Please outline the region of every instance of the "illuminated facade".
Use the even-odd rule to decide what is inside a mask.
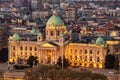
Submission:
[[[31,37],[30,39],[24,40],[20,38],[22,37],[18,34],[16,32],[13,36],[9,37],[9,61],[12,62],[18,62],[18,59],[20,59],[24,62],[30,55],[37,56],[39,61],[39,63],[50,64],[56,64],[59,57],[63,55],[65,55],[66,58],[68,58],[71,64],[71,66],[91,67],[96,68],[103,68],[104,66],[105,57],[107,54],[107,49],[108,51],[106,44],[105,46],[105,42],[102,37],[98,37],[96,41],[97,42],[93,44],[83,43],[76,43],[72,42],[72,33],[71,31],[67,31],[67,29],[60,17],[56,15],[58,14],[54,10],[53,15],[48,21],[46,26],[45,37],[45,39],[42,34],[36,30],[35,29],[31,31],[36,37],[36,41],[29,40],[31,39],[35,39]],[[110,44],[112,42],[111,40]]]

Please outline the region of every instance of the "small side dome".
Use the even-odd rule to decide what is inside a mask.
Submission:
[[[102,37],[98,37],[96,41],[96,44],[100,44],[101,45],[105,43],[104,39]]]
[[[18,33],[15,33],[12,37],[13,40],[15,41],[19,41],[20,39],[20,37]]]
[[[32,29],[31,32],[31,34],[35,34],[34,35],[38,33],[38,30],[36,29]]]
[[[118,37],[119,35],[119,33],[115,31],[112,31],[110,35],[110,36],[114,37]]]

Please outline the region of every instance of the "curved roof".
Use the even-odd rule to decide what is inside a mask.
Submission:
[[[103,38],[102,37],[98,37],[96,41],[96,44],[104,44],[105,42]]]
[[[19,41],[20,39],[20,37],[18,33],[15,33],[15,35],[14,33],[12,37],[14,41]]]
[[[31,32],[31,34],[37,34],[38,32],[38,30],[36,29],[32,29]]]
[[[58,26],[60,26],[64,24],[63,21],[59,16],[54,15],[50,17],[47,23],[47,25]]]

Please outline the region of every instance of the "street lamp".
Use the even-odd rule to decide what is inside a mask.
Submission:
[[[33,62],[33,70],[35,67],[35,59]]]

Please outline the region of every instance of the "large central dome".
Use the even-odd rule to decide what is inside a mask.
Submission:
[[[58,15],[56,10],[53,11],[53,16],[50,17],[47,23],[47,26],[62,26],[64,24],[63,21]]]
[[[51,25],[54,26],[62,26],[64,24],[62,20],[59,16],[54,15],[52,16],[51,16],[47,23],[47,26]]]

